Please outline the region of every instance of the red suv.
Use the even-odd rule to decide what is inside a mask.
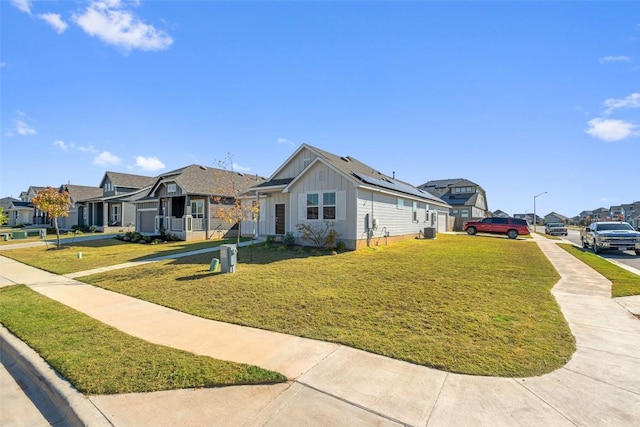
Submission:
[[[474,235],[477,233],[483,233],[506,234],[511,239],[515,239],[519,235],[529,235],[530,233],[527,221],[523,219],[495,217],[485,218],[480,221],[469,221],[464,224],[463,229],[465,231],[470,235]]]

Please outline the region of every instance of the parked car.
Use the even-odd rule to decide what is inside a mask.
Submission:
[[[636,255],[640,255],[640,232],[634,230],[630,224],[625,222],[597,222],[591,223],[588,227],[581,229],[581,239],[583,248],[591,247],[596,254],[606,250],[617,250],[621,251],[634,250]]]
[[[567,236],[568,234],[567,228],[566,228],[565,224],[561,223],[548,223],[546,224],[545,225],[545,234],[552,235],[562,235]]]
[[[527,221],[523,219],[495,217],[485,218],[480,221],[469,221],[464,224],[463,229],[465,231],[470,235],[474,235],[478,233],[506,234],[510,239],[514,239],[521,235],[529,235],[530,233]]]

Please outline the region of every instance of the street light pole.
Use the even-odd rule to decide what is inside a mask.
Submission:
[[[537,230],[537,223],[536,204],[536,198],[544,194],[547,194],[547,192],[543,192],[539,194],[535,196],[534,197],[533,199],[534,205],[533,221],[534,225],[534,232],[538,231]]]

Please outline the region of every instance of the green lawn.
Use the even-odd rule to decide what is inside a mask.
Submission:
[[[78,390],[86,394],[103,394],[145,392],[183,388],[213,387],[229,385],[275,383],[287,380],[283,375],[254,366],[218,360],[150,343],[123,333],[72,309],[37,293],[24,286],[13,286],[0,289],[0,322],[8,329],[37,352]]]
[[[640,276],[627,271],[600,257],[588,251],[570,244],[560,244],[559,246],[566,250],[577,258],[597,271],[612,282],[612,297],[619,297],[635,295],[640,295]]]
[[[140,261],[156,257],[217,246],[229,242],[228,240],[213,240],[194,242],[179,241],[157,244],[157,245],[126,242],[113,238],[85,241],[77,241],[63,245],[62,249],[56,249],[55,244],[49,244],[48,247],[42,246],[7,250],[1,252],[2,255],[42,269],[48,271],[59,274],[65,274],[134,261]],[[82,252],[82,258],[78,257],[78,252]]]
[[[240,248],[237,272],[233,274],[211,273],[208,269],[212,254],[188,257],[85,277],[81,280],[109,289],[207,318],[344,344],[375,353],[453,372],[481,375],[512,376],[532,376],[552,371],[566,363],[576,349],[574,339],[550,291],[559,278],[557,272],[535,244],[530,241],[491,237],[441,234],[435,240],[409,240],[390,245],[331,255],[321,251],[285,250],[281,247]]]

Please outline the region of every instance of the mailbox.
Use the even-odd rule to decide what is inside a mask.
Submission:
[[[237,260],[237,244],[225,244],[220,246],[220,255],[221,273],[234,273],[236,268]]]

